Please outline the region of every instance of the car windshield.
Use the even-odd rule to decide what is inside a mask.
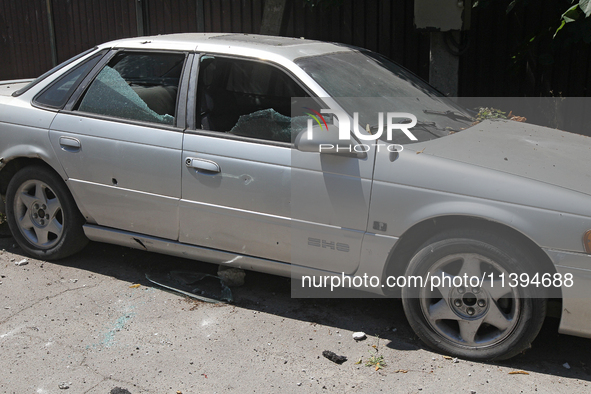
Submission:
[[[323,89],[351,115],[355,112],[359,112],[359,122],[362,128],[378,129],[378,113],[399,112],[411,113],[417,117],[418,124],[411,130],[420,142],[447,135],[470,127],[473,121],[470,113],[410,72],[378,54],[368,51],[353,50],[297,59],[296,64],[312,77]],[[411,142],[403,135],[397,143]],[[371,100],[361,99],[367,97],[380,98]]]

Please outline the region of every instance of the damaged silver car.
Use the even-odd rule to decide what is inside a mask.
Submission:
[[[473,125],[472,115],[403,68],[372,52],[342,45],[299,39],[233,34],[180,34],[119,40],[98,46],[70,60],[33,81],[0,82],[0,189],[12,235],[27,254],[45,260],[64,258],[84,249],[88,239],[285,276],[377,278],[380,284],[362,289],[375,295],[401,295],[411,326],[425,343],[440,352],[476,359],[501,359],[514,356],[530,346],[545,319],[549,297],[560,302],[560,333],[591,337],[591,176],[587,166],[591,145],[587,137],[511,121],[486,121]],[[380,132],[402,149],[343,149],[374,138]],[[400,132],[386,133],[400,113],[414,114],[413,141],[400,131],[408,121],[396,123]],[[350,139],[344,141],[338,127],[346,123],[353,125]],[[421,285],[401,285],[400,278],[430,279]],[[359,97],[382,97],[378,105],[354,100]],[[537,291],[551,286],[555,292]]]

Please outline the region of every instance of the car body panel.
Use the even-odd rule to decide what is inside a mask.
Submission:
[[[386,234],[398,237],[415,224],[434,217],[456,215],[477,217],[502,223],[521,232],[538,244],[544,247],[583,252],[582,236],[591,226],[591,215],[585,215],[589,210],[589,197],[584,194],[526,178],[430,155],[418,154],[424,147],[426,151],[442,139],[408,146],[393,163],[387,151],[377,155],[372,204],[369,221],[382,220],[389,224]]]
[[[8,80],[0,82],[0,96],[4,96],[9,97],[16,91],[24,87],[29,83],[33,81],[33,79],[19,79],[17,80]]]
[[[591,339],[591,311],[589,308],[589,301],[591,294],[591,256],[586,254],[567,252],[548,249],[543,250],[549,255],[556,267],[557,271],[564,278],[568,273],[573,276],[573,286],[562,286],[562,309],[559,332],[566,334],[586,337]]]
[[[183,156],[185,161],[189,158],[198,158],[212,161],[219,165],[221,172],[212,174],[186,167],[183,172],[183,197],[181,203],[181,241],[281,261],[290,261],[299,265],[330,271],[354,272],[358,265],[363,234],[367,226],[373,163],[371,156],[364,160],[348,157],[302,153],[283,147],[253,142],[229,140],[203,135],[186,133]],[[304,248],[293,251],[291,244],[308,245],[308,238],[320,241],[318,250]],[[337,244],[342,244],[345,250],[337,250]],[[339,259],[335,260],[333,252],[339,253]]]
[[[571,133],[535,125],[506,120],[488,120],[459,133],[432,141],[422,153],[523,177],[591,195],[591,173],[585,164],[591,155],[591,137]],[[586,212],[591,213],[588,206]]]
[[[261,257],[281,261],[289,261],[290,251],[290,173],[289,168],[290,148],[233,140],[227,140],[204,135],[186,134],[184,143],[183,160],[191,158],[204,159],[215,163],[220,167],[220,172],[214,173],[184,166],[182,173],[182,198],[180,208],[180,241],[248,255],[257,255]]]
[[[172,241],[157,237],[148,236],[137,233],[88,224],[84,226],[84,232],[89,239],[98,242],[104,242],[142,250],[166,254],[183,258],[194,259],[210,263],[226,265],[232,267],[263,272],[275,275],[289,277],[292,269],[291,264],[269,260],[208,248]]]
[[[174,240],[178,239],[178,201],[180,197],[180,188],[181,154],[183,133],[179,131],[119,122],[112,120],[93,118],[74,113],[59,113],[51,126],[50,140],[61,163],[69,179],[70,188],[76,197],[81,209],[93,222],[100,225],[132,231],[140,231],[146,234],[155,235]],[[66,137],[79,141],[80,149],[73,151],[62,145],[60,139]]]
[[[0,149],[0,169],[15,158],[34,158],[43,160],[50,165],[65,179],[65,174],[48,139],[48,129],[56,114],[55,112],[45,111],[37,111],[32,109],[29,103],[18,98],[8,97],[0,97],[0,127],[2,130],[1,138],[2,146]]]

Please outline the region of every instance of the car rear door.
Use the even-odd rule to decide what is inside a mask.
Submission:
[[[80,97],[74,97],[56,117],[51,126],[50,135],[51,142],[68,177],[68,184],[88,222],[100,225],[174,240],[178,239],[178,208],[181,190],[182,141],[185,124],[184,105],[180,105],[184,85],[182,81],[183,70],[189,70],[192,56],[182,52],[128,51],[123,50],[116,53],[102,69],[78,88],[84,90]]]

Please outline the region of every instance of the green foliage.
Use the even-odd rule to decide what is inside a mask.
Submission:
[[[6,222],[6,218],[5,214],[0,212],[0,225]]]
[[[558,33],[562,31],[561,34],[565,35],[563,44],[568,45],[574,42],[584,41],[586,43],[591,43],[591,4],[591,0],[571,0],[568,8],[562,10],[560,15],[557,14],[555,21],[549,28],[554,33],[552,38],[557,38]],[[536,2],[531,0],[512,0],[506,8],[506,14],[526,14],[531,13],[533,7],[537,7]],[[494,3],[498,3],[499,0],[477,0],[473,6],[477,8],[484,8]],[[539,38],[544,35],[544,31],[530,37],[528,42],[532,43]],[[563,0],[564,4],[568,4],[567,2]],[[558,3],[557,7],[561,7]]]
[[[376,371],[383,368],[387,364],[385,363],[383,355],[379,354],[379,337],[376,345],[372,345],[372,349],[369,349],[370,356],[368,360],[366,361],[365,366],[372,367],[374,367]]]
[[[560,15],[557,12],[555,22],[547,28],[554,33],[552,38],[557,38],[559,32],[565,36],[563,44],[567,45],[582,41],[588,44],[591,43],[591,0],[570,0],[570,6],[568,0],[560,0],[556,3],[564,3],[564,8],[559,4],[555,4]],[[539,7],[535,0],[512,0],[504,11],[508,14],[519,14],[520,17],[531,14],[533,7]],[[476,0],[473,5],[473,8],[485,8],[495,4],[499,4],[500,0]],[[529,38],[529,43],[532,43],[545,35],[545,31],[537,33]]]
[[[386,364],[382,355],[374,354],[373,353],[365,364],[365,366],[369,366],[373,367],[377,370],[383,368]]]
[[[578,0],[578,3],[569,8],[561,15],[559,27],[555,31],[554,37],[568,24],[572,24],[573,28],[571,32],[575,37],[578,40],[582,39],[587,43],[591,42],[591,37],[590,30],[591,20],[588,19],[591,14],[591,0]],[[574,4],[577,0],[573,0]]]
[[[497,109],[493,108],[484,107],[480,107],[477,115],[476,118],[479,122],[483,121],[487,119],[507,119],[507,117],[506,112],[501,111]]]
[[[564,52],[562,51],[572,46],[580,47],[591,43],[591,0],[557,0],[544,2],[544,9],[540,10],[541,4],[536,0],[511,0],[507,6],[508,0],[476,0],[473,6],[481,13],[496,12],[504,10],[511,26],[515,26],[515,31],[520,31],[524,33],[523,38],[517,41],[510,58],[510,69],[515,76],[525,72],[538,75],[551,70],[553,65]],[[550,22],[533,30],[529,30],[525,21],[532,18],[538,18],[541,12],[544,20],[550,20]]]

